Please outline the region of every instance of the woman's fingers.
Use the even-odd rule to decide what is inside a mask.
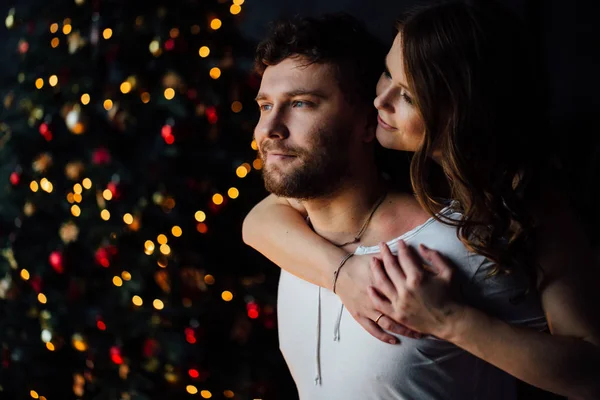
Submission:
[[[403,240],[400,240],[398,244],[398,258],[399,262],[402,266],[402,268],[406,277],[406,283],[408,287],[415,288],[420,285],[425,276],[425,271],[421,266],[422,260],[407,246]]]
[[[385,315],[379,318],[377,325],[385,330],[399,335],[411,338],[418,339],[424,336],[420,333],[412,330],[403,325],[398,323],[389,317]]]
[[[395,344],[399,343],[399,340],[391,334],[387,333],[378,325],[372,320],[368,318],[364,317],[358,317],[357,321],[369,334],[383,342],[389,343],[391,344]]]
[[[389,299],[394,299],[397,292],[396,288],[391,281],[387,275],[379,259],[373,258],[371,261],[371,268],[373,275],[373,286],[382,294],[387,298],[386,300],[389,304]]]
[[[421,256],[431,264],[436,271],[437,276],[449,282],[452,276],[453,269],[449,262],[438,252],[429,248],[422,244],[420,244],[418,249]]]

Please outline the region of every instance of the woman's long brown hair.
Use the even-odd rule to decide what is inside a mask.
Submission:
[[[538,270],[533,249],[533,236],[536,225],[534,213],[539,196],[541,177],[546,171],[548,152],[539,136],[545,131],[544,105],[539,76],[532,47],[516,17],[487,0],[473,3],[453,1],[415,10],[400,19],[398,28],[401,35],[405,67],[416,105],[424,121],[425,132],[421,148],[414,155],[411,165],[412,184],[418,200],[425,209],[444,223],[457,226],[459,239],[471,250],[496,262],[494,273],[521,268],[528,274],[534,285]],[[443,203],[434,187],[427,183],[435,163],[431,157],[435,150],[441,156],[439,161],[448,181],[451,198],[458,202],[462,217],[459,221],[436,216]]]

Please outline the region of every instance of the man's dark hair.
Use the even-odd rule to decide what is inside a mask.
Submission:
[[[348,97],[349,101],[365,102],[370,106],[375,96],[375,90],[377,82],[384,68],[385,48],[379,40],[369,33],[363,24],[353,17],[344,13],[337,13],[324,15],[316,18],[308,17],[297,17],[276,21],[271,27],[269,34],[258,46],[255,58],[255,67],[257,72],[262,75],[268,66],[277,64],[290,57],[302,57],[306,59],[308,65],[315,63],[328,63],[335,66],[338,80],[341,88]]]

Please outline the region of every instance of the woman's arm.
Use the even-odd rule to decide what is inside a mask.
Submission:
[[[332,290],[334,271],[347,252],[335,246],[311,230],[306,221],[306,211],[299,202],[278,197],[274,195],[269,195],[254,207],[246,217],[243,224],[242,233],[244,242],[258,251],[274,263],[290,273],[304,280],[327,289]]]
[[[380,320],[380,325],[387,329],[390,318],[419,332],[428,333],[449,341],[516,377],[540,388],[577,399],[600,399],[600,330],[597,310],[600,303],[600,284],[598,267],[580,227],[567,207],[554,207],[553,212],[546,215],[538,243],[538,261],[544,273],[539,288],[543,307],[547,317],[552,335],[511,325],[471,307],[451,301],[449,286],[452,269],[438,252],[420,247],[420,254],[438,270],[438,275],[430,276],[421,268],[420,260],[406,248],[399,249],[398,259],[383,249],[387,279],[377,261],[373,266],[377,290],[388,298],[386,299],[370,288],[369,293],[376,307],[387,316]]]
[[[306,211],[299,202],[270,195],[254,207],[244,220],[242,231],[244,242],[257,250],[277,265],[288,272],[304,280],[332,291],[334,272],[343,258],[347,255],[346,251],[337,247],[311,230],[305,220]],[[390,343],[397,343],[397,339],[386,332],[373,322],[379,315],[369,300],[366,284],[372,280],[370,269],[368,267],[370,256],[354,256],[348,260],[340,271],[336,287],[336,292],[351,315],[366,331],[379,340]],[[405,336],[418,337],[419,335],[401,326],[396,326],[396,331]]]

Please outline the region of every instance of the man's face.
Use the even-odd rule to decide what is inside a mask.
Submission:
[[[287,58],[278,64],[266,68],[256,100],[260,108],[260,119],[255,129],[255,137],[263,163],[263,175],[266,189],[274,195],[305,200],[327,196],[333,193],[350,173],[350,161],[358,146],[366,146],[360,133],[365,131],[364,112],[357,112],[358,106],[348,104],[340,87],[333,66],[329,64],[308,64],[303,57]]]

